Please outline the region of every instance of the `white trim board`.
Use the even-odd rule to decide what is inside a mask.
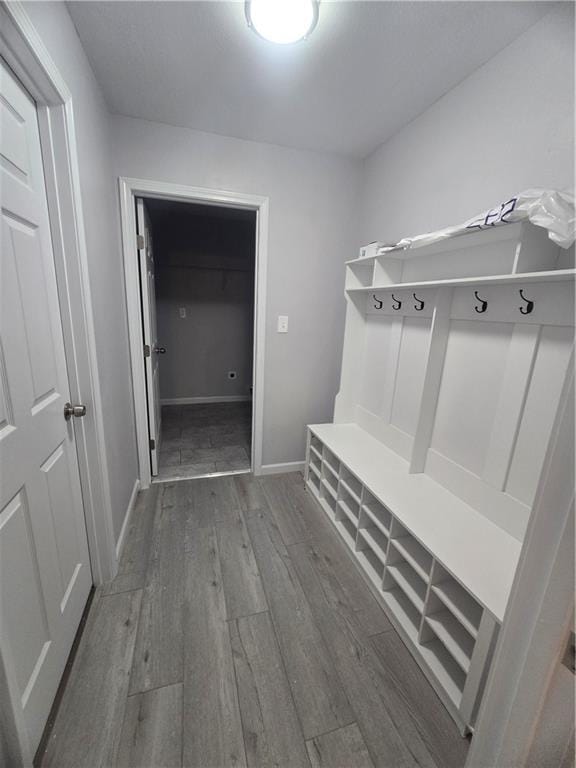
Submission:
[[[0,4],[0,54],[35,100],[37,107],[48,200],[48,205],[71,397],[73,401],[91,404],[86,417],[74,424],[92,573],[94,584],[100,584],[114,578],[117,568],[101,398],[88,267],[88,257],[84,224],[73,101],[69,89],[32,24],[22,4],[16,1]]]
[[[136,478],[127,507],[119,536],[116,545],[116,555],[119,561],[124,547],[126,537],[129,527],[139,491],[140,489],[140,483],[139,478]]]
[[[157,181],[120,177],[119,181],[122,237],[128,321],[140,482],[142,490],[148,488],[152,480],[149,455],[149,440],[146,410],[146,386],[143,359],[143,344],[139,279],[138,275],[135,209],[135,197],[163,199],[216,206],[246,209],[256,211],[255,305],[254,320],[252,442],[251,466],[255,476],[262,473],[263,414],[264,410],[265,325],[267,274],[268,220],[269,201],[267,197]]]
[[[223,395],[219,396],[205,396],[191,397],[169,398],[161,398],[160,403],[162,405],[180,405],[197,404],[220,403],[248,402],[253,399],[249,396],[243,395]]]
[[[305,461],[298,461],[296,462],[281,463],[262,465],[261,468],[260,475],[270,475],[294,472],[303,472],[305,468]]]

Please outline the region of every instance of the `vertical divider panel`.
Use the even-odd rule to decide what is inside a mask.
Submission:
[[[377,285],[378,267],[378,260],[379,259],[375,258],[373,263],[372,272],[372,281],[371,285],[373,286]]]
[[[402,561],[402,557],[392,544],[392,540],[397,537],[402,527],[392,514],[391,519],[390,530],[385,567],[383,577],[383,585],[389,586],[397,584],[389,572],[389,568]]]
[[[387,369],[391,374],[385,378],[382,396],[381,413],[383,420],[386,424],[390,423],[392,413],[392,409],[400,351],[404,318],[400,316],[394,318],[392,324],[390,341],[387,358]]]
[[[425,618],[429,613],[433,595],[432,586],[441,568],[436,559],[434,559],[431,568],[427,585],[427,588],[418,636],[418,643],[426,642],[429,637],[426,628]]]
[[[499,626],[496,619],[485,609],[482,615],[466,681],[460,706],[460,714],[465,723],[472,725],[475,719],[479,701],[479,697],[485,684],[490,666],[489,661],[494,649],[498,633]]]
[[[373,286],[380,286],[401,283],[402,277],[404,260],[401,258],[397,258],[382,256],[377,256],[374,263]]]
[[[416,473],[423,472],[431,439],[447,344],[448,340],[450,321],[450,313],[452,298],[452,288],[442,287],[438,291],[431,325],[429,347],[417,428],[415,433],[409,472]]]
[[[386,560],[385,567],[390,561],[392,546],[391,542],[392,538],[391,532],[394,524],[395,518],[390,512],[391,516],[390,531],[390,535],[388,538],[388,543],[386,553]],[[385,571],[384,569],[383,580],[384,583]]]
[[[360,534],[360,530],[367,516],[366,513],[363,509],[363,505],[366,494],[365,486],[363,484],[361,488],[360,499],[360,510],[357,529],[356,534],[356,540],[355,551],[362,551],[366,545]]]
[[[530,324],[515,324],[513,332],[497,408],[483,475],[483,479],[498,490],[504,490],[520,424],[540,337],[541,326]]]

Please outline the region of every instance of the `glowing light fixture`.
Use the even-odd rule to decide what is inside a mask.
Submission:
[[[247,0],[245,4],[245,12],[248,24],[257,34],[269,41],[280,44],[288,44],[297,42],[307,37],[315,27],[318,19],[318,0]]]

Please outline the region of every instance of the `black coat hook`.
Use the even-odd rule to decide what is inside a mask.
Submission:
[[[383,301],[377,298],[375,294],[373,294],[373,299],[375,303],[374,306],[374,308],[379,309],[381,309],[383,305]]]
[[[487,310],[488,303],[486,300],[482,300],[479,296],[477,291],[473,291],[476,298],[480,303],[480,307],[476,306],[475,307],[475,311],[478,313],[483,313]]]
[[[413,296],[417,304],[414,305],[415,310],[418,311],[422,311],[425,305],[425,304],[424,300],[422,300],[418,299],[415,293],[413,293]]]
[[[394,302],[396,302],[395,306],[393,303],[393,308],[394,310],[398,310],[401,308],[402,304],[402,302],[395,297],[393,293],[392,296],[392,298]]]
[[[529,314],[533,311],[534,307],[534,302],[526,298],[523,293],[523,289],[519,289],[519,293],[522,299],[522,300],[526,302],[526,307],[519,307],[520,312],[525,315]]]

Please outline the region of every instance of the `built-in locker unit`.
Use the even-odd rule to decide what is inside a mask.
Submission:
[[[338,530],[393,623],[464,734],[473,729],[487,671],[505,611],[548,445],[553,437],[557,414],[566,396],[574,343],[574,274],[569,255],[548,239],[546,231],[527,222],[471,233],[412,250],[377,252],[346,264],[347,311],[341,379],[333,424],[309,425],[305,479],[308,488]]]

